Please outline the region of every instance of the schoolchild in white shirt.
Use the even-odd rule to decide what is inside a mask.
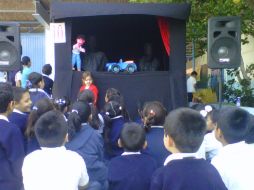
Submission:
[[[254,183],[253,184],[252,174],[253,170],[251,166],[253,161],[252,157],[250,161],[250,154],[246,151],[246,147],[244,143],[244,139],[248,131],[249,120],[250,116],[248,112],[240,108],[234,107],[227,107],[221,109],[220,114],[215,132],[217,138],[223,145],[223,147],[215,157],[213,158],[211,163],[214,165],[219,172],[226,186],[230,190],[246,190],[253,189]]]
[[[37,150],[33,152],[26,156],[23,165],[22,169],[23,179],[24,186],[26,190],[35,190],[33,189],[42,190],[54,190],[58,189],[65,190],[78,190],[78,188],[83,189],[87,186],[89,179],[87,172],[86,165],[83,159],[78,153],[68,150],[63,146],[68,139],[67,130],[67,124],[61,112],[53,110],[46,113],[41,116],[35,125],[35,133],[41,147],[41,150]]]

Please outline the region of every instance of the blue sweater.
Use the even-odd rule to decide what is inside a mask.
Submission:
[[[26,155],[31,153],[32,152],[36,150],[41,149],[38,141],[36,137],[37,136],[32,136],[34,137],[25,137],[25,151]]]
[[[19,129],[13,124],[9,122],[2,119],[0,119],[0,189],[3,190],[17,190],[21,189],[23,185],[22,182],[22,174],[21,170],[25,154],[24,153],[24,148],[22,135]]]
[[[150,155],[157,161],[158,167],[164,166],[163,165],[165,160],[171,153],[165,148],[163,140],[164,134],[164,129],[162,128],[152,128],[147,132],[146,137],[147,143],[147,147],[144,151],[145,154],[149,154]]]
[[[47,98],[49,98],[49,96],[44,90],[40,89],[39,89],[31,88],[33,89],[29,89],[29,92],[32,103],[31,107],[33,107],[35,103],[42,99]]]
[[[182,159],[170,161],[165,167],[160,168],[154,173],[151,184],[150,190],[225,190],[227,189],[224,184],[217,170],[209,163],[203,159],[186,158]]]
[[[8,117],[8,118],[10,122],[16,124],[14,125],[18,126],[24,136],[24,134],[26,129],[28,117],[28,114],[25,113],[23,114],[15,112],[12,112]]]
[[[88,172],[89,177],[91,181],[98,181],[103,183],[107,178],[107,174],[108,170],[104,162],[103,151],[103,140],[100,134],[94,129],[89,125],[85,124],[84,124],[79,132],[75,135],[73,139],[65,145],[67,149],[74,151],[80,154],[84,160],[85,161]]]
[[[43,75],[44,85],[45,83],[44,89],[43,89],[47,94],[51,96],[52,95],[53,83],[54,83],[52,79],[50,77]]]
[[[118,146],[118,140],[120,136],[121,131],[125,122],[124,118],[123,117],[119,117],[117,118],[113,118],[111,121],[110,131],[109,136],[109,141],[106,148],[106,157],[110,159],[116,156],[118,156],[122,154],[123,153],[123,149]]]
[[[109,172],[108,176],[109,184],[109,190],[149,190],[152,175],[155,170],[157,166],[156,162],[153,158],[148,155],[142,154],[131,154],[133,155],[128,155],[120,156],[113,158],[109,163]]]

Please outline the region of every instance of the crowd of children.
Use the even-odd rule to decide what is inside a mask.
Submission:
[[[78,95],[77,101],[71,103],[66,97],[51,98],[44,90],[44,82],[43,75],[32,71],[28,77],[26,88],[18,87],[13,87],[8,83],[0,83],[0,189],[17,190],[51,189],[72,190],[82,189],[95,190],[181,190],[189,189],[202,190],[249,190],[253,188],[254,184],[252,177],[254,153],[254,118],[249,113],[237,107],[227,107],[219,110],[210,105],[197,104],[189,108],[179,108],[169,112],[159,101],[146,102],[140,111],[140,123],[133,122],[130,118],[124,102],[124,96],[116,88],[110,88],[106,91],[104,107],[100,110],[96,104],[99,95],[99,91],[93,82],[91,72],[84,72],[82,80],[83,84]]]

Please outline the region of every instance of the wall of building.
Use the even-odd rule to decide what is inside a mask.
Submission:
[[[22,56],[21,57],[25,56],[29,56],[30,57],[32,62],[32,66],[31,67],[33,71],[41,73],[42,66],[45,64],[45,48],[46,50],[45,41],[45,34],[43,33],[21,33],[20,37],[21,37],[22,52]]]

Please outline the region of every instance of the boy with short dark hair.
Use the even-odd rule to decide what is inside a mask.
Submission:
[[[49,64],[45,64],[42,69],[42,72],[44,83],[45,84],[43,90],[50,96],[52,96],[52,92],[53,86],[54,81],[48,76],[51,75],[52,71],[52,66]]]
[[[204,119],[197,111],[187,108],[179,108],[169,113],[165,120],[164,129],[164,144],[168,151],[172,152],[172,154],[168,156],[164,163],[164,167],[158,169],[154,174],[151,184],[150,189],[153,190],[181,190],[185,189],[206,190],[212,190],[216,189],[221,190],[227,190],[217,170],[209,163],[203,159],[196,158],[196,154],[203,140],[206,128],[206,123]]]
[[[35,133],[41,147],[41,150],[37,150],[31,153],[25,157],[24,163],[22,169],[24,186],[26,190],[31,190],[35,189],[40,190],[51,189],[72,190],[76,190],[79,188],[85,188],[88,183],[89,179],[87,172],[86,166],[81,156],[74,152],[66,149],[63,144],[68,140],[67,129],[67,124],[62,113],[54,110],[44,113],[35,124]]]
[[[14,101],[14,107],[13,111],[8,117],[8,118],[11,123],[13,123],[18,126],[24,136],[24,134],[26,129],[28,117],[28,113],[30,112],[32,103],[30,97],[29,91],[26,89],[19,87],[13,87]]]
[[[250,114],[246,111],[240,108],[236,107],[227,107],[221,109],[219,118],[217,124],[217,128],[215,129],[215,133],[217,140],[221,142],[223,146],[220,150],[218,154],[213,158],[211,163],[214,165],[219,172],[226,186],[230,190],[246,190],[253,189],[254,183],[252,177],[253,169],[254,151],[253,146],[246,144],[244,140],[248,142],[249,136],[251,131],[249,130],[250,118]]]
[[[109,173],[108,177],[109,183],[109,190],[124,190],[137,189],[144,190],[149,189],[151,177],[156,168],[156,161],[151,157],[147,155],[139,153],[146,146],[145,133],[144,129],[136,123],[130,122],[132,123],[125,123],[123,128],[121,132],[120,138],[118,142],[120,146],[124,148],[124,153],[120,156],[114,158],[110,161],[109,166]]]
[[[19,190],[23,188],[22,180],[22,176],[21,169],[23,161],[24,155],[25,157],[24,150],[24,145],[21,133],[19,129],[14,124],[10,123],[7,117],[12,111],[13,107],[13,95],[11,85],[6,83],[0,83],[0,189],[13,190]]]

